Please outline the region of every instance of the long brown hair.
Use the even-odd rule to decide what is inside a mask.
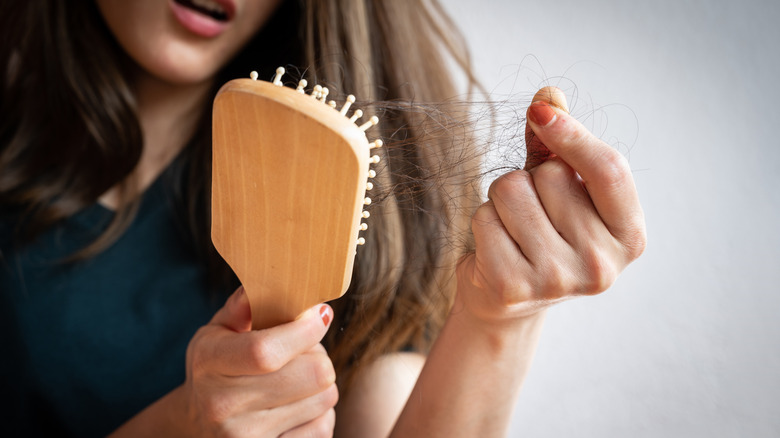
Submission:
[[[479,165],[468,136],[451,127],[428,135],[440,120],[420,108],[419,103],[435,104],[437,115],[460,121],[463,116],[451,113],[447,102],[457,91],[447,66],[459,65],[469,83],[473,83],[466,49],[446,14],[435,1],[327,0],[287,0],[260,34],[221,72],[216,85],[254,70],[269,78],[277,64],[307,66],[303,73],[310,81],[324,78],[331,89],[360,96],[368,112],[381,112],[385,157],[376,182],[383,201],[373,206],[367,244],[358,251],[351,288],[343,298],[334,302],[335,320],[324,341],[345,389],[353,370],[385,353],[407,348],[425,352],[440,329],[452,301],[455,263],[468,245],[447,245],[468,238],[468,220],[478,201],[474,177]],[[5,2],[0,6],[0,160],[0,206],[21,212],[18,234],[27,239],[93,203],[112,186],[129,187],[143,147],[127,65],[132,64],[110,34],[92,2],[39,1]],[[210,108],[204,108],[199,128],[180,156],[185,170],[179,179],[182,222],[189,231],[194,246],[215,278],[228,278],[229,270],[210,243]],[[111,244],[132,221],[136,203],[127,189],[113,223],[98,240],[74,256],[87,258]]]

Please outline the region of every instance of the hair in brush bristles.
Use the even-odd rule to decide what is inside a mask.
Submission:
[[[337,102],[333,100],[328,101],[327,98],[330,93],[329,88],[316,84],[311,89],[309,96],[313,99],[327,105],[332,111],[338,111],[338,114],[346,119],[351,106],[356,100],[354,95],[348,95],[344,99],[341,109],[337,110]],[[363,111],[356,108],[348,119],[350,123],[354,123],[357,128],[364,133],[370,128],[375,126],[379,123],[379,119],[375,114],[363,122],[359,120],[363,115]],[[374,185],[370,180],[376,176],[376,171],[369,168],[367,172],[368,178],[363,187],[363,206],[367,207],[372,204],[372,199],[368,196],[368,192],[374,189]],[[283,78],[286,69],[280,66],[276,70],[271,83],[279,87],[284,87]],[[372,141],[367,139],[366,148],[369,152],[382,147],[384,143],[380,138]],[[299,94],[306,95],[307,80],[301,78],[294,89]],[[369,165],[375,165],[381,162],[381,157],[375,153],[368,158]],[[358,232],[365,232],[368,228],[368,223],[360,222],[358,226]],[[359,246],[366,244],[366,239],[360,235],[355,243]],[[251,80],[257,81],[259,76],[256,70],[249,74]],[[367,210],[363,210],[361,218],[366,219],[371,215]],[[293,90],[292,86],[286,88]]]

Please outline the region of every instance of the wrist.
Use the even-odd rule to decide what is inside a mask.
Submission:
[[[505,350],[518,351],[518,342],[528,345],[535,345],[539,338],[546,314],[547,306],[541,307],[532,312],[525,311],[517,313],[509,312],[499,314],[476,311],[468,305],[459,292],[455,299],[447,320],[447,324],[451,330],[460,332],[460,336],[479,338],[482,344],[491,347],[492,351],[502,355]]]

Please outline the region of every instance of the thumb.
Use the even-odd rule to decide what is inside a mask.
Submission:
[[[526,154],[526,160],[524,170],[529,170],[556,156],[556,155],[549,150],[536,135],[527,122],[525,134]],[[569,112],[565,95],[561,90],[553,86],[548,86],[540,89],[535,95],[532,100],[532,104],[538,101],[544,101],[567,112]]]
[[[251,313],[249,300],[242,285],[227,299],[223,307],[217,311],[210,322],[210,324],[220,325],[236,332],[246,332],[251,330]]]

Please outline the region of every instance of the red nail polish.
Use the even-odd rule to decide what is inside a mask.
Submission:
[[[327,327],[331,320],[331,310],[329,306],[325,305],[323,305],[320,309],[319,313],[324,325]]]
[[[546,102],[542,101],[532,102],[528,112],[528,117],[533,123],[544,127],[550,124],[555,118],[557,114],[551,106]]]

